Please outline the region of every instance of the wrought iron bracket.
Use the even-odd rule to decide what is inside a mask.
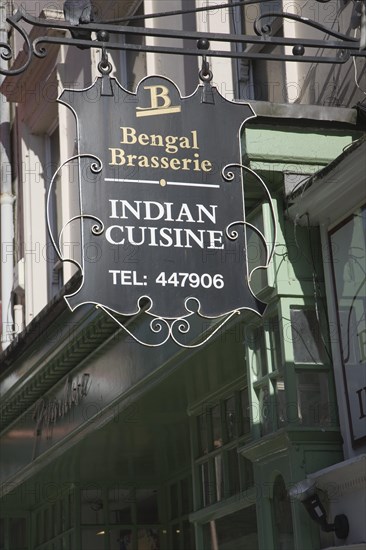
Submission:
[[[25,43],[26,61],[19,67],[9,67],[0,66],[0,75],[16,75],[25,71],[34,57],[43,59],[47,54],[47,45],[53,44],[95,48],[101,48],[102,43],[110,50],[122,50],[181,55],[202,56],[202,49],[197,41],[203,40],[235,45],[232,50],[206,49],[205,55],[213,57],[276,61],[288,61],[341,64],[353,57],[365,57],[366,50],[360,48],[360,39],[336,31],[308,18],[284,12],[270,11],[261,14],[253,23],[254,35],[187,31],[138,27],[107,22],[95,22],[76,26],[62,20],[53,20],[32,16],[21,8],[6,20],[13,31],[17,31],[23,38]],[[273,34],[272,22],[288,19],[320,31],[319,39],[313,39],[282,37]],[[81,28],[95,34],[95,39],[78,39],[48,34],[49,30],[76,31]],[[144,37],[154,37],[162,39],[170,39],[185,40],[185,46],[151,45],[144,42]],[[14,54],[11,44],[1,42],[0,47],[0,56],[3,61],[14,62]],[[142,44],[122,43],[115,38],[122,35],[127,37],[130,35],[142,37]],[[32,38],[22,23],[28,24],[46,31],[44,35]],[[235,2],[228,7],[260,3],[260,0],[247,0],[242,2]],[[170,13],[144,15],[143,18],[161,17]],[[227,4],[215,6],[215,10],[224,7],[228,8]],[[316,49],[322,49],[322,55],[316,55]],[[104,36],[110,37],[106,44]],[[135,21],[136,16],[129,19]],[[325,33],[326,39],[321,33]]]

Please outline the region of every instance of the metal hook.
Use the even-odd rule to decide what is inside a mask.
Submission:
[[[103,45],[102,48],[102,55],[101,60],[98,64],[98,68],[99,72],[103,75],[108,75],[111,73],[112,69],[112,65],[109,61],[107,52],[106,51],[105,45]]]
[[[202,56],[202,67],[200,71],[199,72],[199,78],[204,82],[211,82],[213,77],[213,74],[210,68],[209,62],[207,61],[206,56]]]
[[[213,76],[211,69],[210,71],[210,66],[208,61],[206,55],[202,55],[202,67],[200,71],[199,72],[199,78],[204,82],[209,82],[212,80]],[[210,46],[210,42],[206,39],[199,39],[197,42],[197,49],[208,50]]]
[[[98,64],[98,68],[99,72],[103,75],[107,75],[111,73],[112,69],[112,65],[109,61],[105,43],[109,41],[109,33],[105,31],[99,31],[97,34],[97,40],[103,42],[102,47],[102,53],[101,60]]]

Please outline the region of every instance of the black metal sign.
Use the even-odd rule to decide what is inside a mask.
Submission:
[[[243,309],[250,309],[260,315],[266,306],[252,295],[248,282],[244,196],[241,165],[240,131],[244,122],[255,115],[249,104],[229,102],[220,95],[216,88],[206,83],[191,96],[182,98],[175,84],[166,78],[155,76],[142,79],[135,93],[127,91],[113,78],[103,75],[87,90],[64,90],[59,100],[73,110],[76,115],[79,152],[74,158],[78,161],[79,178],[80,216],[74,217],[80,220],[83,256],[81,261],[82,285],[76,293],[65,298],[72,310],[88,302],[102,307],[112,316],[119,314],[130,316],[139,312],[144,298],[149,314],[160,319],[173,320],[185,318],[195,311],[203,317],[216,318]],[[240,252],[241,262],[234,265],[224,261],[226,251],[234,247]],[[95,251],[91,261],[87,250]]]

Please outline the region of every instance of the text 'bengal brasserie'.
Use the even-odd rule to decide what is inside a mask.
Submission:
[[[184,157],[182,158],[166,156],[139,154],[126,153],[125,149],[113,147],[110,148],[111,154],[110,166],[120,166],[170,170],[177,171],[183,171],[208,172],[212,171],[212,162],[206,159],[202,160],[199,153],[197,130],[192,130],[189,136],[164,136],[157,134],[148,135],[143,133],[137,134],[136,129],[129,127],[121,127],[121,132],[122,136],[121,145],[136,145],[152,148],[163,148],[163,152],[169,155],[173,155],[180,150],[193,150],[193,157]]]
[[[96,101],[88,102],[85,90],[65,90],[59,100],[71,108],[77,117],[80,172],[80,187],[83,248],[94,247],[99,250],[98,261],[89,262],[84,258],[82,264],[83,282],[79,290],[66,298],[71,310],[85,303],[95,303],[114,313],[129,315],[137,313],[142,296],[150,301],[149,312],[159,317],[172,319],[183,317],[190,313],[190,302],[194,300],[202,316],[217,317],[239,309],[249,308],[258,313],[263,312],[264,305],[254,297],[249,287],[246,248],[244,195],[241,169],[231,166],[241,162],[240,132],[244,121],[254,115],[250,105],[228,102],[213,88],[199,86],[192,96],[182,98],[175,84],[165,78],[157,76],[144,78],[134,94],[123,89],[115,79],[100,78],[94,83]],[[223,261],[223,251],[240,256],[240,262]]]

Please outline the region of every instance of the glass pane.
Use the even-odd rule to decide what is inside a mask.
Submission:
[[[266,350],[266,346],[265,335],[263,327],[258,327],[256,334],[256,354],[258,358],[258,362],[260,370],[259,375],[263,377],[268,373],[267,359]]]
[[[286,406],[286,399],[284,383],[284,379],[277,379],[275,383],[276,393],[277,420],[279,427],[283,426],[287,421]]]
[[[180,550],[181,546],[182,533],[179,524],[173,524],[171,527],[171,534],[172,550]]]
[[[230,441],[234,439],[237,435],[237,419],[236,417],[235,396],[231,396],[230,398],[226,399],[224,403],[225,419],[226,441]]]
[[[208,451],[208,444],[206,414],[201,414],[201,415],[197,417],[198,437],[198,439],[199,455],[206,454]]]
[[[27,526],[25,518],[9,518],[9,547],[13,550],[23,550],[27,548]]]
[[[159,522],[158,502],[158,498],[157,490],[147,489],[137,489],[136,492],[137,521],[139,523],[153,524]]]
[[[72,534],[59,538],[57,542],[54,543],[55,549],[56,550],[72,550],[73,547]]]
[[[60,500],[59,504],[59,508],[58,529],[58,534],[61,533],[66,530],[66,511],[67,513],[66,504],[66,499],[64,498]]]
[[[170,518],[172,519],[177,517],[178,515],[178,488],[177,484],[173,484],[170,488]]]
[[[241,434],[245,434],[250,432],[250,408],[249,401],[248,388],[244,388],[244,389],[240,391],[240,402],[242,418],[242,423]]]
[[[5,520],[2,518],[0,518],[0,550],[4,550],[5,548]]]
[[[259,379],[264,376],[268,373],[266,353],[266,349],[264,329],[262,326],[250,330],[250,335],[248,340],[248,344],[253,353],[252,358],[252,363],[250,366],[253,373],[256,378]]]
[[[220,411],[220,407],[221,406],[217,405],[210,410],[212,433],[212,447],[217,448],[221,447],[223,443],[222,438],[221,416]]]
[[[109,509],[109,520],[111,524],[132,524],[132,519],[131,507],[134,499],[134,494],[131,489],[121,489],[112,489],[108,491]]]
[[[104,521],[104,512],[103,505],[102,494],[101,490],[93,489],[89,490],[81,490],[81,523],[86,524],[102,524]]]
[[[43,513],[43,541],[45,542],[49,540],[49,536],[48,535],[50,526],[49,523],[49,510],[46,508]]]
[[[75,510],[75,504],[74,493],[69,493],[68,498],[68,515],[69,513],[68,522],[68,528],[74,526]]]
[[[287,491],[282,477],[278,476],[275,481],[273,491],[273,512],[275,541],[276,549],[281,550],[292,550],[294,547],[293,524],[292,519],[291,506]]]
[[[239,460],[241,476],[241,490],[245,490],[254,485],[254,479],[253,466],[252,462],[248,459],[240,455]]]
[[[55,504],[52,504],[50,508],[50,529],[49,534],[51,539],[53,539],[55,537],[56,531],[56,508]]]
[[[62,517],[63,513],[62,506],[63,508],[62,499],[61,499],[56,503],[55,512],[56,516],[55,517],[55,535],[59,535],[62,531],[61,532],[62,524]]]
[[[297,363],[322,363],[323,351],[323,345],[321,339],[321,329],[318,322],[315,310],[305,309],[291,309],[290,313],[291,323],[291,334],[293,346],[294,360]]]
[[[206,462],[200,465],[200,476],[201,486],[202,502],[202,506],[204,507],[210,504],[210,491],[209,470],[209,466],[208,462]]]
[[[187,520],[188,521],[184,521],[182,526],[183,528],[183,534],[184,544],[183,546],[184,550],[195,550],[196,547],[195,544],[194,527],[192,523],[191,523]]]
[[[326,373],[321,373],[303,372],[298,374],[298,409],[299,418],[302,424],[311,426],[316,425],[328,425],[331,421],[330,417],[328,383],[328,377]]]
[[[41,511],[38,511],[36,515],[35,536],[35,540],[36,544],[40,544],[42,542],[41,537]]]
[[[263,436],[269,433],[273,430],[273,410],[271,402],[271,398],[268,387],[266,386],[259,389],[259,406],[261,421],[261,432]]]
[[[139,528],[137,534],[137,550],[160,550],[159,532],[158,529],[146,528]]]
[[[92,528],[82,528],[82,548],[89,550],[104,550],[105,544],[105,538],[106,534],[104,529]]]
[[[115,528],[115,527],[110,530],[110,550],[133,550],[133,533],[132,529]]]
[[[211,522],[206,530],[206,538],[211,539],[211,544],[204,547],[210,549],[229,550],[236,550],[243,549],[258,550],[258,540],[257,531],[256,510],[254,505],[237,512]],[[218,546],[213,542],[216,538]]]
[[[193,510],[193,506],[192,483],[192,478],[190,477],[181,481],[181,500],[182,514],[184,515],[189,513]]]
[[[271,351],[271,355],[273,366],[271,371],[277,370],[281,371],[283,367],[283,363],[281,347],[281,339],[280,324],[277,315],[269,320],[269,330]]]
[[[228,486],[225,491],[225,497],[229,497],[240,492],[240,486],[239,463],[239,456],[236,448],[231,450],[226,453],[227,465],[227,472]]]
[[[202,526],[203,548],[209,550],[213,550],[211,549],[216,547],[212,546],[211,541],[212,537],[211,536],[211,525],[214,522],[208,523],[207,523]],[[217,549],[217,544],[216,546]]]
[[[215,456],[214,460],[215,478],[215,489],[214,494],[215,492],[216,496],[217,501],[223,500],[224,496],[224,480],[223,461],[221,453],[220,455]]]

